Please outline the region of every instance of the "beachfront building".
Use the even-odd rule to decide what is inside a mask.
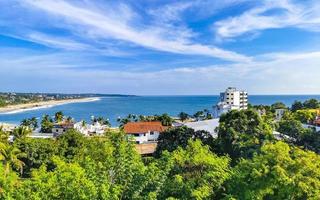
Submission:
[[[16,127],[17,129],[17,126],[13,124],[1,123],[0,124],[0,129],[1,129],[5,132],[12,132]]]
[[[63,122],[55,124],[52,129],[53,136],[56,137],[61,135],[62,134],[63,134],[69,130],[73,129],[74,128],[74,124],[73,122],[63,121]]]
[[[134,139],[134,140],[137,144],[152,143],[156,143],[158,139],[160,133],[166,130],[166,127],[162,125],[160,121],[157,121],[153,122],[130,122],[124,125],[124,132],[130,137]]]
[[[99,136],[104,135],[105,131],[109,128],[107,125],[104,125],[98,122],[99,121],[94,122],[91,124],[86,124],[85,122],[81,121],[75,124],[74,125],[74,129],[86,136],[101,135]]]
[[[248,105],[248,95],[246,91],[242,91],[238,90],[234,87],[228,87],[225,92],[221,93],[220,94],[220,100],[213,108],[213,116],[217,118],[221,116],[220,115],[227,112],[231,110],[240,110],[247,109]]]

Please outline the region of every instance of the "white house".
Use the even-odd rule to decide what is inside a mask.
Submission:
[[[52,134],[53,132],[54,137],[56,137],[62,134],[63,134],[69,130],[74,128],[74,123],[72,122],[65,122],[67,121],[60,123],[54,125],[52,129]]]
[[[108,127],[107,125],[103,125],[98,122],[94,122],[93,124],[84,124],[83,121],[74,124],[74,129],[87,136],[96,135],[103,135]]]
[[[247,109],[248,105],[248,95],[246,91],[240,91],[233,87],[228,87],[225,92],[221,93],[220,94],[220,100],[213,108],[213,113],[214,117],[218,118],[222,114],[227,112],[231,110],[238,110]]]
[[[156,121],[154,122],[130,122],[124,125],[124,132],[130,137],[134,138],[135,142],[138,144],[148,143],[157,142],[160,133],[166,130],[166,127],[161,124],[161,122]]]

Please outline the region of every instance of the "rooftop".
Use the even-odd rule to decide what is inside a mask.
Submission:
[[[161,124],[161,122],[157,121],[153,122],[130,122],[126,124],[125,123],[124,129],[125,133],[129,134],[140,133],[145,133],[151,131],[153,131],[162,132],[166,130],[166,127]]]
[[[215,118],[215,119],[206,120],[202,121],[191,122],[185,123],[185,127],[186,126],[195,130],[196,131],[201,130],[208,131],[213,137],[217,137],[217,132],[216,134],[215,130],[219,125],[219,118]]]

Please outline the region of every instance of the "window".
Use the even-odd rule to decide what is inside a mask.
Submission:
[[[150,131],[150,135],[154,135],[154,134],[153,130],[151,133]]]
[[[136,137],[139,137],[139,134],[132,134]]]

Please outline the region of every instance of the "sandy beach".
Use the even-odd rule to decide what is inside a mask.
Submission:
[[[8,106],[0,108],[0,114],[10,114],[27,111],[28,110],[33,110],[38,109],[51,107],[61,105],[73,103],[77,103],[88,102],[97,101],[101,99],[98,97],[91,97],[89,98],[72,99],[62,100],[56,100],[39,102],[23,104],[13,105]]]

